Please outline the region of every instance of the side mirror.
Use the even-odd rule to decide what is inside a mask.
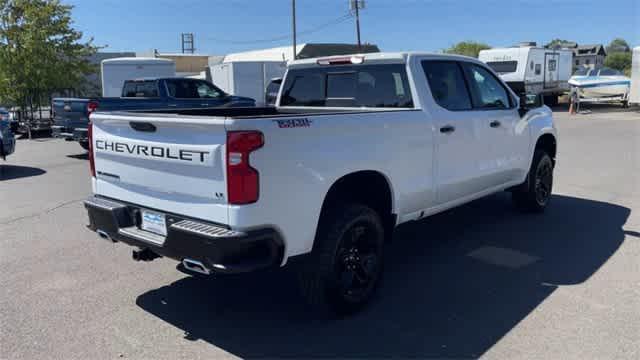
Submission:
[[[521,94],[519,100],[519,111],[521,116],[522,116],[532,109],[540,107],[544,104],[542,94]]]

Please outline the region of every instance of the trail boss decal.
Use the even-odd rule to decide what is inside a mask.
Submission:
[[[167,159],[179,161],[198,163],[205,163],[210,162],[210,151],[206,151],[163,146],[151,146],[136,144],[132,144],[120,142],[114,142],[105,140],[97,139],[95,145],[96,150],[103,152],[108,152],[119,153],[135,157],[150,158]]]
[[[306,127],[310,127],[312,123],[312,121],[306,118],[295,118],[293,119],[284,119],[272,120],[277,124],[279,128],[291,128]]]

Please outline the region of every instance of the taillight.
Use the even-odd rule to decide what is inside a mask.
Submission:
[[[88,102],[87,107],[87,112],[89,115],[97,110],[99,105],[99,102],[94,100],[92,100]]]
[[[88,156],[90,168],[90,172],[92,177],[96,177],[95,164],[93,150],[93,123],[89,122],[87,131],[88,143]]]
[[[227,181],[228,203],[237,205],[253,203],[257,201],[259,196],[259,174],[257,170],[251,167],[249,161],[250,153],[260,148],[264,145],[264,138],[262,133],[258,131],[233,131],[227,133],[226,156],[227,164]]]

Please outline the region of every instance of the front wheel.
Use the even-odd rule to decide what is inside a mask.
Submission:
[[[384,229],[379,215],[372,209],[362,205],[352,204],[337,207],[322,220],[314,248],[308,263],[304,265],[299,277],[302,294],[312,306],[339,315],[345,315],[356,312],[369,302],[375,293],[382,274],[382,262],[384,235]]]
[[[526,211],[539,212],[543,212],[547,206],[551,198],[553,185],[553,177],[554,163],[548,153],[539,149],[535,151],[533,161],[526,181],[518,189],[514,190],[512,195],[514,202],[518,208]]]

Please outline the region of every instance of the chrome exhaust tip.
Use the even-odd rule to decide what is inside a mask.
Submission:
[[[183,266],[188,270],[198,273],[206,275],[210,275],[210,270],[205,267],[201,262],[195,260],[189,259],[184,259],[182,262]]]
[[[97,229],[99,230],[96,230],[97,233],[100,238],[106,240],[110,242],[115,243],[116,241],[111,238],[108,234],[107,232]]]

